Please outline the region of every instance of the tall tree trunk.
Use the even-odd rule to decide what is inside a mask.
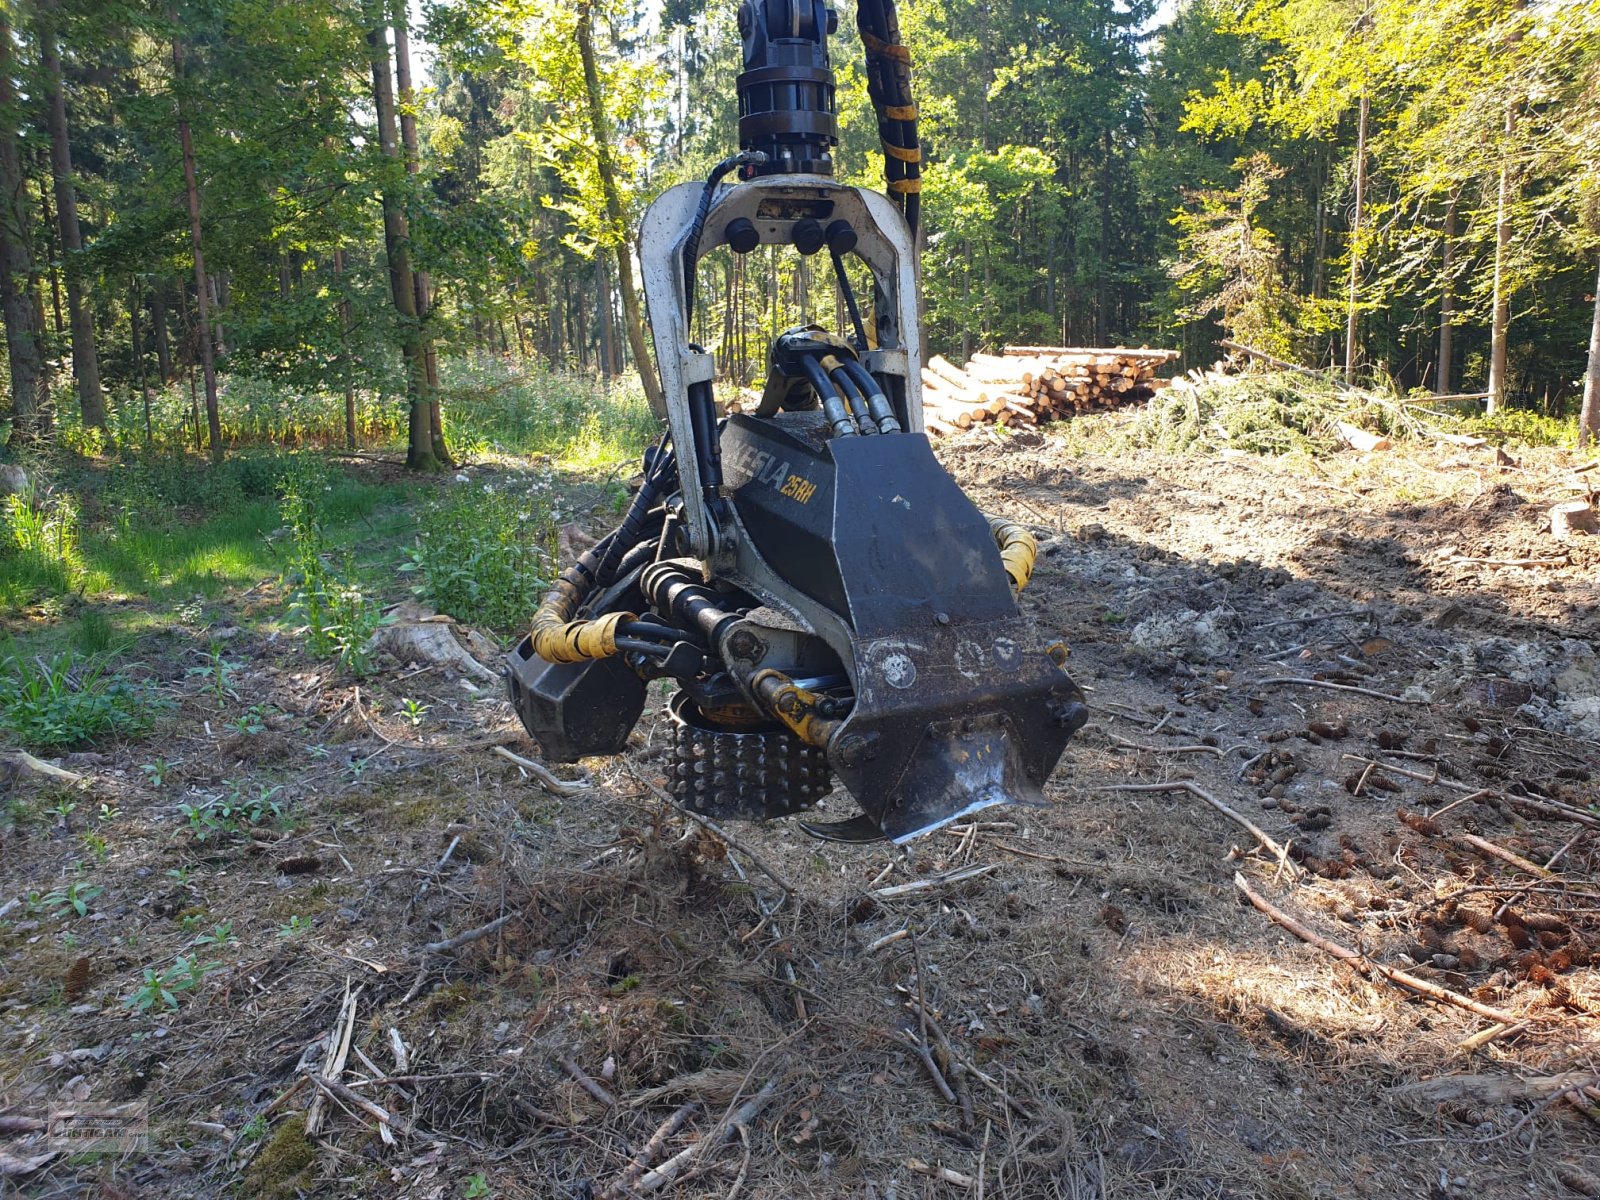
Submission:
[[[231,276],[225,269],[207,277],[211,288],[212,303],[212,325],[216,356],[224,358],[228,355],[225,326],[222,318],[231,305]]]
[[[107,421],[95,347],[93,310],[85,303],[79,259],[82,247],[73,174],[69,129],[54,20],[57,9],[54,0],[47,0],[39,5],[38,35],[43,73],[51,165],[70,320],[73,367],[84,425],[104,428]]]
[[[409,227],[403,208],[391,189],[385,189],[382,197],[383,219],[392,301],[399,316],[403,334],[403,353],[406,361],[409,408],[408,431],[408,467],[419,470],[435,470],[444,465],[433,450],[431,410],[425,357],[417,313],[415,283],[409,255]],[[367,35],[371,64],[374,100],[382,153],[391,159],[399,159],[398,133],[385,22],[378,17]]]
[[[153,428],[150,390],[147,376],[143,337],[139,317],[143,307],[143,295],[136,275],[130,279],[130,292],[129,307],[131,342],[135,363],[135,376],[140,392],[147,447],[153,442]]]
[[[166,303],[168,283],[161,279],[152,290],[151,301],[151,312],[159,379],[163,385],[171,381],[174,376],[167,318]]]
[[[415,269],[412,274],[419,325],[419,336],[428,391],[431,446],[434,456],[443,466],[451,462],[444,436],[436,349],[430,326],[434,300],[430,275],[425,269]],[[393,7],[393,23],[396,86],[398,90],[399,125],[407,172],[414,180],[420,169],[420,154],[414,107],[415,98],[412,82],[407,24],[407,6],[404,0],[395,0]]]
[[[1320,168],[1320,175],[1316,197],[1315,226],[1315,244],[1311,285],[1311,296],[1315,299],[1323,299],[1326,285],[1325,271],[1327,260],[1327,235],[1328,231],[1327,214],[1329,180],[1331,173],[1330,164],[1324,155]]]
[[[1109,128],[1103,132],[1100,189],[1100,243],[1098,261],[1096,268],[1096,293],[1095,344],[1103,346],[1109,344],[1110,304],[1110,277],[1112,218],[1112,190],[1111,167],[1113,148],[1112,133]]]
[[[600,370],[602,377],[609,380],[617,371],[614,342],[612,314],[612,301],[609,283],[609,275],[603,255],[596,255],[597,306],[600,324]]]
[[[1600,440],[1600,273],[1597,273],[1591,330],[1583,399],[1580,415],[1578,436],[1580,449],[1590,444]]]
[[[514,331],[518,339],[519,353],[519,360],[525,361],[528,356],[528,343],[525,328],[518,309],[513,307],[512,314]]]
[[[349,341],[352,320],[351,303],[345,291],[345,251],[336,248],[333,253],[333,269],[340,298],[338,303],[341,331],[341,367],[344,378],[344,397],[346,449],[353,452],[356,448],[356,413],[355,392],[351,368],[351,353]]]
[[[198,335],[196,339],[203,372],[210,455],[214,463],[221,463],[223,451],[221,436],[217,383],[211,325],[208,283],[203,253],[200,201],[191,128],[184,111],[180,92],[178,125],[181,147],[194,270],[197,291]],[[174,76],[180,88],[185,74],[183,42],[175,36],[172,46]]]
[[[45,384],[36,309],[30,285],[34,273],[25,205],[30,200],[18,150],[16,119],[16,96],[12,85],[13,61],[12,33],[6,11],[0,8],[0,309],[3,313],[8,354],[12,404],[11,445],[31,442],[39,436]]]
[[[590,131],[596,146],[597,167],[618,268],[619,283],[629,344],[650,408],[658,417],[665,416],[664,399],[646,345],[632,263],[632,243],[617,181],[610,140],[610,134],[601,99],[601,88],[593,39],[593,0],[581,0],[578,11],[577,40],[584,73]]]
[[[1358,141],[1356,152],[1355,206],[1350,235],[1350,271],[1348,299],[1346,351],[1344,373],[1346,383],[1353,383],[1358,359],[1358,292],[1360,257],[1360,239],[1362,235],[1366,179],[1366,145],[1369,111],[1369,98],[1364,90],[1359,103]]]
[[[56,222],[52,214],[49,201],[49,189],[42,181],[39,186],[40,200],[45,241],[44,256],[48,264],[48,271],[52,301],[53,325],[54,335],[59,338],[66,327],[63,315],[58,265],[59,255],[56,240],[58,231]]]
[[[1506,387],[1507,345],[1509,318],[1509,284],[1505,274],[1510,238],[1510,221],[1509,212],[1511,188],[1510,150],[1509,141],[1515,129],[1515,111],[1507,107],[1504,129],[1508,144],[1502,148],[1498,185],[1491,336],[1490,371],[1488,386],[1487,412],[1491,414],[1497,413],[1504,406]]]
[[[1437,369],[1435,392],[1439,395],[1451,394],[1453,379],[1453,338],[1454,328],[1453,281],[1452,277],[1458,194],[1453,192],[1450,197],[1444,217],[1441,276],[1440,322]]]

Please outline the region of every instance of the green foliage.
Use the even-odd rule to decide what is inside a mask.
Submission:
[[[140,770],[152,787],[159,789],[163,787],[176,763],[168,763],[164,758],[158,758],[150,762],[142,764]]]
[[[636,382],[614,383],[607,388],[593,378],[535,367],[518,370],[503,362],[489,361],[450,363],[444,373],[444,395],[454,416],[453,429],[456,445],[475,456],[491,453],[525,456],[548,456],[563,468],[586,472],[606,471],[623,462],[634,462],[660,432],[660,424],[651,413]]]
[[[235,836],[249,828],[269,821],[280,824],[288,823],[288,812],[277,798],[282,786],[259,785],[253,795],[246,795],[243,785],[230,780],[221,794],[203,799],[198,804],[186,802],[179,805],[179,812],[187,821],[190,831],[197,841],[204,842],[215,836]]]
[[[109,670],[109,661],[104,658],[81,658],[69,652],[56,655],[43,664],[9,656],[0,661],[0,726],[13,734],[24,744],[38,749],[82,746],[110,736],[136,737],[147,732],[169,703],[148,684],[135,682]]]
[[[178,1008],[181,997],[199,987],[207,973],[216,969],[218,964],[205,963],[191,955],[178,955],[170,966],[158,972],[154,967],[144,969],[142,984],[123,1000],[126,1006],[142,1013],[154,1009],[158,1011]]]
[[[26,491],[0,497],[0,602],[11,608],[19,608],[43,595],[62,594],[75,589],[82,579],[83,567],[79,544],[80,520],[77,500],[68,492],[43,492],[30,486]]]
[[[88,915],[90,904],[105,891],[103,887],[79,881],[75,881],[66,887],[54,889],[42,897],[38,906],[41,910],[60,912],[70,910],[80,918]]]
[[[435,609],[464,622],[506,632],[517,630],[531,617],[551,579],[555,552],[556,524],[550,502],[551,482],[537,477],[521,488],[505,480],[497,484],[461,485],[422,514],[420,532],[409,562],[400,569],[418,576],[415,591]]]
[[[1176,454],[1213,453],[1226,449],[1266,455],[1297,453],[1318,456],[1337,451],[1342,444],[1335,426],[1341,420],[1386,432],[1386,410],[1370,408],[1339,390],[1333,382],[1275,373],[1206,377],[1199,384],[1170,387],[1156,396],[1121,435],[1134,445]]]
[[[208,648],[205,663],[187,668],[187,675],[201,680],[205,689],[220,707],[230,700],[238,700],[239,696],[233,685],[233,673],[244,664],[240,661],[227,659],[221,643],[214,643]]]
[[[1217,319],[1230,338],[1272,354],[1288,356],[1295,352],[1290,332],[1294,324],[1294,300],[1284,285],[1282,257],[1273,235],[1260,224],[1257,212],[1268,200],[1272,183],[1285,173],[1260,153],[1241,166],[1242,176],[1236,189],[1191,192],[1188,205],[1173,221],[1180,231],[1179,258],[1168,269],[1187,305],[1178,315],[1188,320]]]
[[[86,609],[81,613],[74,634],[74,643],[78,651],[88,656],[103,654],[110,650],[113,639],[113,629],[109,618],[98,609]]]
[[[199,934],[192,940],[191,945],[198,947],[209,946],[223,946],[234,944],[237,940],[233,932],[232,922],[220,922],[215,924],[209,932]]]
[[[1578,417],[1553,417],[1522,409],[1505,409],[1493,415],[1469,417],[1461,422],[1461,431],[1487,437],[1496,442],[1532,446],[1577,447]]]
[[[290,614],[302,622],[307,646],[313,657],[335,660],[340,667],[359,677],[371,672],[372,664],[368,643],[385,620],[378,602],[348,577],[353,573],[348,562],[340,572],[328,566],[329,549],[319,508],[323,494],[332,490],[324,470],[303,464],[285,475],[281,511],[290,536],[289,572],[294,586]]]

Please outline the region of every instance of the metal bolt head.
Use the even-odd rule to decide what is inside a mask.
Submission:
[[[747,661],[757,659],[764,648],[760,639],[748,630],[739,630],[730,637],[728,645],[728,651],[731,656]]]

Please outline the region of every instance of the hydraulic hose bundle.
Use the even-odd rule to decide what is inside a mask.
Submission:
[[[663,494],[677,487],[676,459],[665,441],[654,452],[642,481],[619,527],[588,550],[558,577],[532,617],[531,634],[533,652],[549,663],[573,663],[608,657],[625,650],[664,655],[678,636],[672,629],[642,620],[633,612],[611,612],[588,620],[573,619],[598,588],[610,584],[635,557],[648,561],[651,511]]]
[[[875,109],[885,161],[885,182],[890,196],[902,210],[914,234],[919,224],[922,156],[917,127],[919,113],[911,92],[911,55],[901,42],[895,0],[859,0],[857,16],[858,30],[866,50],[866,71],[869,97]]]

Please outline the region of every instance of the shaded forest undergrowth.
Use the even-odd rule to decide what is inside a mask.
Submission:
[[[239,498],[195,497],[167,527],[114,515],[126,470],[83,469],[77,573],[64,593],[36,581],[5,616],[14,671],[59,667],[38,700],[42,730],[108,707],[80,702],[114,675],[141,721],[79,746],[13,734],[78,780],[12,769],[0,837],[0,1027],[7,1117],[107,1104],[148,1123],[148,1141],[119,1155],[53,1153],[44,1131],[7,1126],[6,1167],[41,1193],[440,1196],[708,1195],[1117,1197],[1551,1196],[1600,1194],[1600,1134],[1590,1120],[1600,923],[1595,886],[1600,546],[1552,541],[1543,517],[1582,463],[1562,448],[1406,442],[1371,456],[1314,444],[1277,458],[1221,444],[1204,420],[1182,456],[1152,447],[1151,411],[1044,438],[967,435],[939,451],[983,508],[1033,525],[1044,546],[1024,607],[1045,634],[1067,638],[1095,716],[1052,779],[1048,809],[999,810],[900,852],[812,843],[788,824],[734,829],[734,848],[659,803],[665,728],[649,716],[623,760],[589,762],[541,785],[495,749],[536,757],[493,682],[385,644],[376,615],[420,584],[482,635],[510,638],[518,624],[441,566],[473,544],[472,582],[522,578],[613,521],[631,457],[488,456],[419,490],[385,462],[296,455],[230,459]],[[1492,1040],[1493,1020],[1421,1002],[1295,940],[1239,900],[1233,876],[1321,935],[1517,1018]],[[334,628],[317,649],[308,552],[379,645]],[[1287,852],[1281,860],[1191,792],[1104,789],[1186,783],[1248,817]],[[525,521],[517,539],[493,539],[493,522]]]

